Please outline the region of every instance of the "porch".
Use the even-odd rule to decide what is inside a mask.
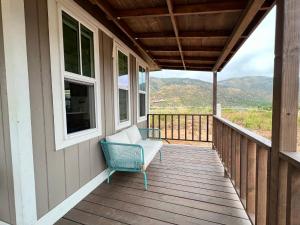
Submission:
[[[229,178],[224,177],[224,169],[216,151],[209,148],[202,148],[193,146],[181,145],[164,145],[163,150],[163,161],[160,162],[158,156],[153,160],[148,170],[149,182],[148,191],[144,191],[143,180],[142,174],[117,173],[112,176],[112,182],[109,184],[104,183],[97,188],[74,208],[65,215],[57,224],[61,225],[66,224],[147,224],[153,224],[157,225],[162,224],[217,224],[240,225],[251,224],[235,190]]]

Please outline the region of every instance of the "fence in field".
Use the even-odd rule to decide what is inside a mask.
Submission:
[[[212,114],[148,114],[147,119],[147,124],[148,128],[157,128],[161,130],[161,138],[167,140],[195,141],[202,142],[212,142],[212,125],[213,119]]]

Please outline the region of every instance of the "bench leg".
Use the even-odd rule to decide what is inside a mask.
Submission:
[[[110,177],[113,172],[112,170],[109,170],[107,181],[107,183],[110,183]]]
[[[160,149],[159,154],[160,152],[160,161],[162,161],[162,153]]]
[[[146,191],[147,189],[148,184],[146,171],[143,172],[144,176],[144,185]]]

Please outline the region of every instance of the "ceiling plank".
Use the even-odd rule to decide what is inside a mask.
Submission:
[[[153,65],[157,65],[149,53],[150,52],[145,51],[145,48],[144,48],[142,43],[134,38],[134,34],[128,26],[127,24],[122,21],[118,20],[115,14],[115,13],[111,7],[106,1],[98,0],[91,0],[91,2],[99,7],[107,16],[107,17],[115,23],[121,31],[123,31],[128,37],[137,47],[141,52]]]
[[[231,35],[232,31],[230,30],[216,30],[212,31],[206,30],[201,30],[199,31],[179,31],[178,37],[181,38],[227,38]],[[173,32],[150,32],[148,33],[137,33],[135,37],[135,38],[140,39],[153,39],[172,38],[176,38]]]
[[[175,17],[173,13],[173,5],[171,1],[172,0],[166,0],[167,2],[168,9],[170,16],[172,24],[173,30],[176,38],[177,46],[178,44],[178,49],[180,53],[181,58],[184,69],[186,68],[185,64],[184,57],[181,44],[179,37],[179,34],[177,25]]]
[[[208,64],[192,63],[186,63],[186,67],[192,67],[197,68],[195,67],[208,68],[212,68],[214,64],[212,63],[213,64]],[[175,63],[166,62],[162,62],[158,64],[160,65],[172,67],[183,67],[181,63],[177,63],[173,62]]]
[[[182,47],[182,51],[185,52],[222,52],[223,48],[224,47],[206,46],[190,46],[186,47]],[[148,47],[146,51],[155,52],[179,52],[178,47],[176,46],[155,46],[153,47]]]
[[[188,61],[193,61],[193,60],[197,61],[201,61],[216,62],[216,59],[217,61],[218,57],[209,57],[195,56],[191,57],[193,56],[185,56],[185,60]],[[181,60],[181,57],[179,56],[171,56],[173,57],[167,56],[153,56],[154,58],[154,60]]]
[[[217,71],[223,63],[224,61],[231,52],[238,41],[247,27],[251,22],[254,17],[258,12],[264,4],[265,0],[251,0],[246,8],[243,12],[240,18],[233,31],[231,36],[226,43],[221,55],[213,68],[213,71]]]
[[[173,12],[175,16],[185,15],[200,14],[223,13],[228,12],[234,12],[243,10],[245,7],[245,2],[241,1],[234,1],[226,0],[228,1],[211,2],[201,3],[195,4],[181,5],[174,6]],[[169,12],[168,8],[164,7],[155,7],[153,8],[144,8],[134,9],[122,10],[118,11],[117,16],[119,19],[135,17],[152,17],[169,16]]]

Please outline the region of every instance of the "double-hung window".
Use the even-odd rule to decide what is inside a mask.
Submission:
[[[92,138],[101,135],[100,94],[100,77],[98,65],[99,55],[98,30],[97,26],[89,21],[89,16],[72,11],[72,7],[68,8],[65,4],[57,4],[58,18],[55,19],[53,14],[49,16],[49,26],[53,29],[50,33],[50,41],[53,97],[56,149],[60,149]],[[58,39],[53,35],[58,34]]]
[[[125,50],[121,50],[121,48],[117,46],[116,51],[116,64],[115,89],[115,106],[116,110],[115,115],[116,121],[116,130],[121,129],[125,127],[130,126],[131,122],[130,97],[130,84],[129,63],[129,59],[128,54]]]
[[[146,120],[147,112],[147,78],[146,71],[145,67],[142,66],[138,64],[138,82],[137,103],[137,110],[138,116],[137,114],[138,122],[140,122]]]

